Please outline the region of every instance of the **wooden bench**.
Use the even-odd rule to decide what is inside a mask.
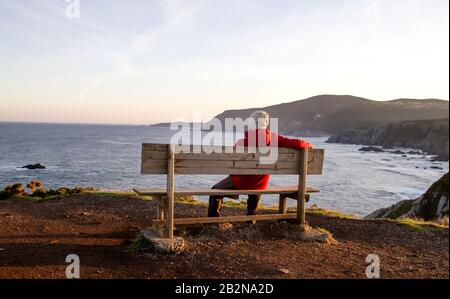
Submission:
[[[322,174],[324,156],[324,149],[299,150],[284,148],[278,148],[278,159],[272,164],[261,163],[260,158],[268,155],[260,152],[257,148],[200,146],[195,146],[159,144],[142,144],[142,151],[141,174],[167,174],[167,189],[133,189],[139,196],[152,196],[158,203],[156,219],[151,224],[164,227],[164,237],[173,238],[174,225],[183,224],[215,223],[257,220],[296,219],[300,225],[305,225],[305,203],[309,198],[310,193],[319,192],[317,188],[306,187],[307,175],[318,175]],[[279,212],[275,214],[266,214],[262,215],[189,218],[182,218],[174,219],[174,202],[175,196],[182,196],[221,195],[225,197],[230,197],[251,194],[279,194]],[[254,175],[259,174],[286,175],[298,175],[298,186],[285,186],[269,187],[264,190],[233,190],[211,189],[174,189],[174,178],[175,174],[192,174]],[[287,213],[287,198],[297,199],[297,213]]]

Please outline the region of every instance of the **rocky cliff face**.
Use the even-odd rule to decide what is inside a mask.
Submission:
[[[333,143],[359,144],[366,145],[375,145],[390,146],[407,147],[419,149],[430,154],[437,155],[436,160],[445,161],[449,160],[449,119],[441,119],[439,120],[428,120],[406,121],[378,126],[365,130],[348,130],[330,137],[326,142]]]
[[[404,200],[390,207],[377,210],[364,218],[389,218],[393,219],[404,218],[419,218],[427,221],[436,220],[449,215],[449,173],[447,173],[436,182],[421,196],[415,200]]]

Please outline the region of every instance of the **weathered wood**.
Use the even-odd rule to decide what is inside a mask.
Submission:
[[[189,153],[184,152],[176,155],[175,166],[175,174],[235,174],[239,175],[254,174],[299,174],[300,151],[295,149],[281,148],[277,148],[278,152],[277,162],[270,164],[261,163],[260,157],[268,155],[259,152],[251,153],[250,150],[258,150],[257,148],[229,147],[202,147],[200,153],[193,152]],[[143,144],[141,174],[167,174],[167,149],[167,145],[155,144]],[[307,171],[309,175],[322,174],[324,155],[324,149],[311,149],[308,156],[309,158]],[[242,148],[245,153],[232,152]],[[215,152],[209,153],[211,148],[221,152]]]
[[[229,195],[243,195],[266,194],[280,194],[291,195],[296,198],[298,191],[298,186],[275,186],[273,187],[268,187],[263,190],[241,190],[219,189],[178,189],[174,190],[175,196],[199,196],[222,195],[224,196]],[[158,196],[166,194],[167,190],[165,189],[153,188],[155,189],[133,189],[136,193],[142,196]],[[309,193],[316,193],[321,191],[317,188],[311,187],[307,187],[306,192]]]
[[[141,166],[141,174],[167,174],[167,159],[163,160],[155,159],[148,159],[143,153],[143,156]]]
[[[148,151],[158,150],[159,151],[165,151],[167,152],[169,145],[167,144],[151,144],[146,143],[142,144],[142,150],[143,152]]]
[[[168,148],[167,171],[167,210],[166,208],[167,213],[166,225],[167,237],[171,239],[173,238],[174,222],[174,198],[175,200],[174,190],[175,160],[175,154],[172,146]]]
[[[279,197],[279,213],[281,214],[285,214],[287,211],[287,196],[283,194],[280,194]]]
[[[177,155],[177,160],[203,160],[226,161],[253,161],[257,162],[264,157],[268,157],[269,156],[259,153],[209,153],[211,154],[203,153],[198,154],[192,153],[181,153]],[[300,155],[298,152],[293,152],[289,153],[278,153],[277,160],[279,162],[294,162],[299,161]],[[155,156],[159,156],[157,153]]]
[[[158,219],[160,219],[164,220],[166,216],[167,204],[167,195],[163,194],[165,195],[160,196],[159,195],[157,199],[158,201]]]
[[[163,213],[161,213],[162,208],[161,205],[161,196],[155,196],[154,200],[157,202],[157,209],[156,218],[157,220],[162,219],[163,219]]]
[[[284,148],[270,148],[277,151],[277,160],[272,163],[263,163],[269,156],[268,152],[260,151],[260,148],[216,146],[184,146],[161,144],[142,144],[142,155],[141,174],[167,174],[167,189],[134,189],[140,195],[154,196],[158,201],[157,219],[153,221],[153,225],[165,225],[164,237],[173,238],[174,224],[217,223],[256,220],[296,219],[304,227],[305,221],[305,201],[309,200],[310,193],[319,192],[316,188],[306,187],[308,174],[322,174],[324,155],[324,149],[299,150]],[[174,206],[175,196],[214,195],[230,196],[239,195],[252,195],[255,194],[279,194],[279,214],[271,214],[247,216],[235,216],[200,218],[190,218],[174,219]],[[174,190],[174,174],[234,174],[238,175],[275,174],[288,174],[299,175],[298,186],[288,186],[270,187],[264,190],[181,189]],[[287,213],[287,198],[297,199],[297,213]]]
[[[227,174],[234,175],[266,175],[264,174],[273,175],[297,175],[298,171],[294,169],[275,169],[253,168],[212,168],[214,167],[208,168],[200,168],[190,167],[186,168],[182,167],[176,167],[176,174],[208,174],[223,175]]]
[[[296,219],[297,215],[294,213],[286,213],[284,214],[271,214],[244,216],[231,216],[213,217],[191,218],[177,218],[173,221],[175,225],[196,224],[217,223],[240,222],[252,220],[257,221],[269,220],[290,219]],[[160,220],[153,220],[152,223],[154,225],[160,225],[164,222]]]
[[[305,222],[305,198],[307,187],[306,188],[307,180],[308,157],[308,150],[304,150],[300,153],[302,154],[302,158],[300,162],[300,170],[298,183],[297,210],[297,219],[298,223],[302,226],[304,226]]]
[[[180,153],[176,154],[176,160],[203,160],[226,161],[258,161],[262,158],[268,156],[259,152],[255,153],[216,153]],[[148,150],[143,152],[148,159],[167,160],[167,151],[152,150]],[[300,157],[299,152],[291,152],[289,153],[278,153],[278,157],[277,161],[289,162],[290,161],[299,161]]]

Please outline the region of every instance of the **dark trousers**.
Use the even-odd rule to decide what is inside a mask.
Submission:
[[[210,196],[209,199],[208,213],[208,217],[221,217],[221,212],[223,200],[223,196]],[[257,194],[258,195],[249,195],[247,202],[247,215],[256,215],[260,205],[260,201],[261,195]],[[232,181],[230,176],[229,176],[219,182],[212,187],[214,189],[227,189],[234,190],[238,189],[234,185]]]

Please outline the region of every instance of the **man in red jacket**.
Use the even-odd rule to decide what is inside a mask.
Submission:
[[[279,147],[284,147],[288,148],[301,149],[312,148],[311,144],[305,141],[298,139],[291,139],[275,134],[268,129],[269,119],[268,113],[264,111],[254,111],[250,117],[250,119],[254,120],[255,128],[245,132],[245,139],[237,141],[236,145],[245,146],[257,146],[260,144],[259,139],[266,139],[262,143],[268,146],[271,145],[271,140],[276,140]],[[212,189],[238,189],[236,190],[249,189],[264,190],[268,184],[270,176],[268,175],[231,175],[214,185]],[[210,196],[209,200],[208,217],[220,217],[221,209],[223,200],[223,196]],[[260,199],[261,195],[249,195],[247,202],[247,215],[256,215],[259,208]]]

